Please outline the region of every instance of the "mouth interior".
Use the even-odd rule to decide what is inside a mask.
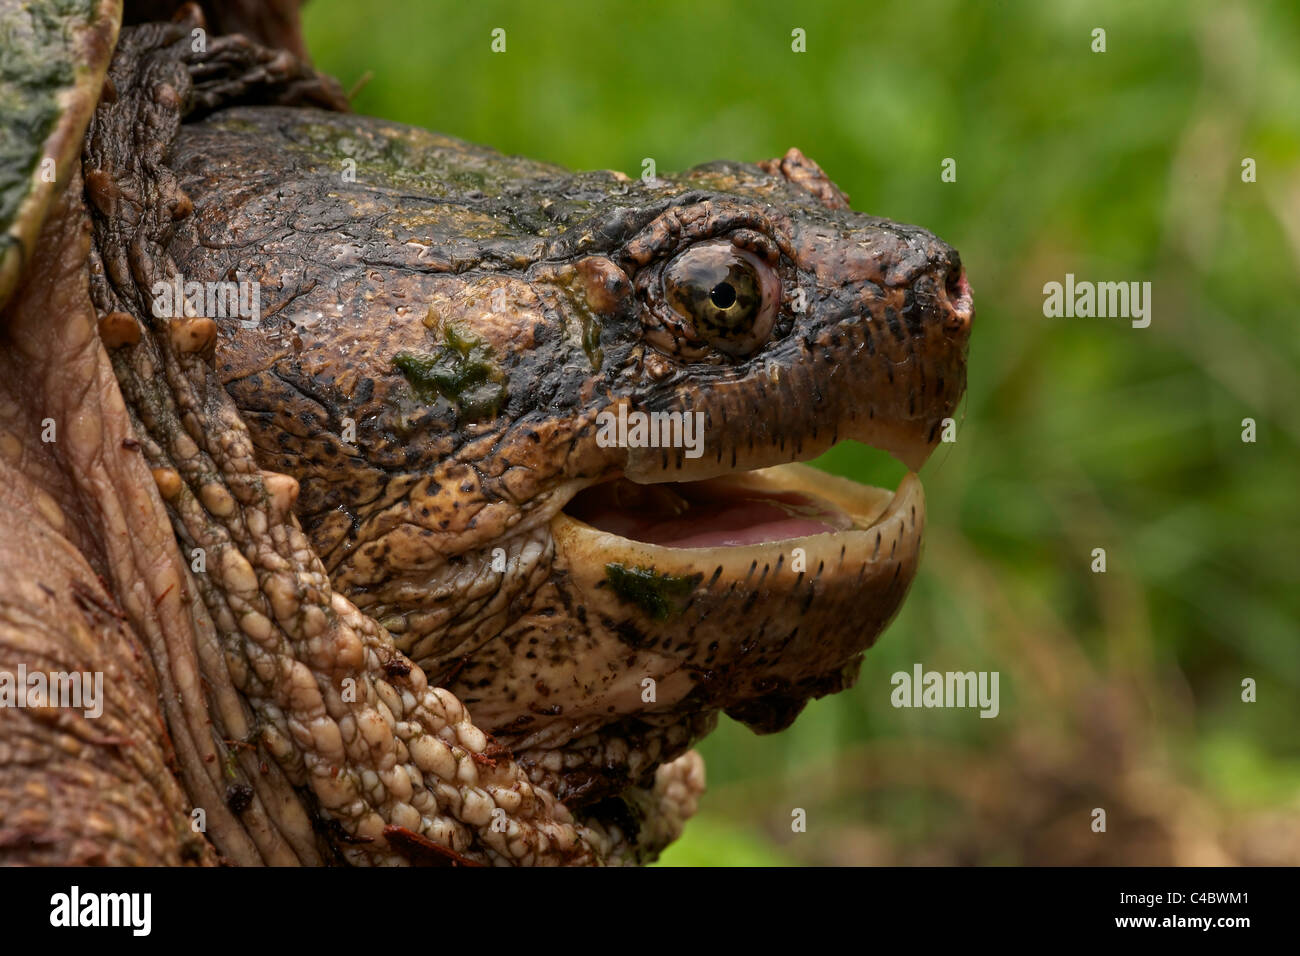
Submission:
[[[860,526],[853,516],[828,500],[802,490],[762,487],[738,475],[697,481],[639,485],[622,477],[581,491],[564,509],[567,514],[597,529],[635,541],[674,548],[740,547],[847,530]]]

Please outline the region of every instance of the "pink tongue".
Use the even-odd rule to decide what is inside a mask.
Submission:
[[[652,529],[646,542],[681,548],[698,548],[747,545],[784,540],[839,530],[831,524],[805,517],[793,517],[781,509],[762,502],[746,501],[710,517],[705,523],[681,518]]]
[[[847,529],[853,525],[848,515],[830,510],[823,504],[799,493],[778,493],[768,496],[742,498],[730,501],[694,501],[686,512],[676,517],[646,515],[635,510],[601,507],[587,511],[581,517],[588,523],[602,530],[647,543],[682,548],[732,547],[778,541]]]

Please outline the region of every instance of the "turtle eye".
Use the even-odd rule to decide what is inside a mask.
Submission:
[[[668,264],[663,273],[663,299],[683,322],[683,329],[688,338],[703,342],[733,357],[748,356],[767,341],[778,309],[780,282],[771,266],[727,240],[716,240],[695,245],[683,251]]]

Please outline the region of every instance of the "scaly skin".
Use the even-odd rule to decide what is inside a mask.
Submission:
[[[58,309],[61,344],[76,343],[81,380],[101,382],[99,404],[62,394],[56,410],[79,424],[53,460],[17,453],[12,487],[47,491],[9,518],[107,619],[87,621],[111,656],[149,662],[120,693],[131,760],[114,762],[114,738],[68,749],[70,764],[124,777],[132,798],[106,822],[75,818],[96,778],[84,775],[43,818],[23,801],[43,792],[54,738],[39,729],[25,758],[0,769],[0,814],[0,849],[11,860],[111,857],[113,862],[267,862],[590,864],[646,861],[677,836],[703,788],[703,764],[689,748],[726,711],[763,732],[785,727],[808,699],[850,685],[866,649],[900,605],[916,568],[925,507],[913,475],[893,494],[774,465],[812,457],[845,436],[874,443],[919,468],[961,396],[971,308],[957,253],[924,231],[849,212],[847,198],[798,151],[764,165],[714,164],[649,185],[608,173],[575,174],[388,123],[340,115],[338,88],[287,53],[228,36],[191,48],[192,9],[177,22],[125,30],[84,147],[85,192],[95,239],[87,252],[78,191],[68,192],[41,242],[62,291],[37,274],[5,316],[19,356],[38,355],[51,334],[39,316]],[[822,494],[853,527],[797,540],[809,567],[794,569],[788,542],[696,550],[662,547],[605,532],[578,516],[633,495],[647,516],[685,506],[674,488],[715,488],[715,495]],[[741,341],[723,318],[705,340],[664,298],[675,257],[717,243],[755,264],[769,323]],[[228,279],[233,268],[279,299],[255,329],[194,312],[158,319],[151,308],[155,282]],[[596,436],[600,414],[621,409],[705,412],[707,454],[606,447]],[[12,620],[39,607],[39,581],[25,580],[0,601]],[[5,422],[24,437],[34,426],[14,396]],[[59,662],[85,659],[86,636],[74,629]],[[52,371],[28,387],[49,396],[68,383]],[[32,651],[0,623],[0,649]],[[627,590],[638,573],[667,592]],[[205,840],[189,826],[195,807],[206,817]],[[721,485],[644,485],[720,477]],[[79,827],[100,834],[95,846],[72,839]],[[345,158],[356,160],[356,182],[339,176]],[[3,566],[33,572],[12,552]]]

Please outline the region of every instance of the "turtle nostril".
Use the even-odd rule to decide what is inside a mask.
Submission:
[[[956,300],[969,296],[970,291],[964,269],[960,263],[954,263],[948,270],[945,283],[945,287],[950,299]]]
[[[959,264],[954,264],[949,270],[945,283],[945,291],[950,312],[947,324],[953,331],[969,324],[973,316],[973,299],[972,292],[963,267]]]

